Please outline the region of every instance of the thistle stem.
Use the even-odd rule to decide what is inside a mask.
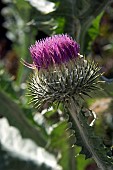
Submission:
[[[105,162],[103,161],[99,158],[98,153],[94,150],[92,146],[93,146],[93,144],[91,140],[90,142],[89,136],[88,136],[86,127],[82,126],[82,120],[79,116],[79,114],[78,110],[79,112],[78,108],[79,110],[78,105],[77,107],[73,99],[71,99],[71,101],[69,105],[68,106],[68,110],[69,110],[72,117],[73,118],[76,125],[78,129],[83,140],[85,145],[88,150],[92,155],[93,158],[97,164],[98,167],[102,170],[111,170],[111,168],[109,167],[105,167],[107,166],[103,163]]]

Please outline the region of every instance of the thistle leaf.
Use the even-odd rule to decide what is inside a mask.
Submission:
[[[103,143],[102,139],[94,134],[94,129],[90,126],[88,125],[86,116],[82,110],[79,110],[81,111],[77,114],[77,118],[79,122],[81,129],[81,130],[80,130],[75,122],[72,117],[69,117],[69,122],[72,122],[72,129],[76,130],[75,131],[76,142],[75,144],[82,147],[81,148],[80,154],[84,154],[86,159],[92,157],[98,157],[95,159],[99,159],[99,161],[96,161],[101,163],[105,170],[112,170],[113,168],[113,160],[112,158],[107,156],[107,153],[108,151],[103,144]],[[85,138],[84,138],[82,134],[84,134],[85,136]],[[82,133],[81,132],[82,130]]]

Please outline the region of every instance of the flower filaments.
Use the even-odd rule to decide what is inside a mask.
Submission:
[[[32,97],[32,101],[35,102],[35,103],[38,108],[40,107],[47,102],[53,103],[54,102],[62,102],[69,101],[71,97],[72,98],[76,101],[83,95],[88,95],[88,93],[96,88],[97,88],[96,85],[95,80],[101,75],[98,73],[100,69],[93,63],[95,62],[90,62],[81,57],[79,53],[79,46],[72,38],[67,35],[57,35],[50,37],[38,42],[30,47],[30,52],[33,60],[33,64],[32,65],[24,63],[34,69],[34,73],[31,78],[29,83],[28,88]]]
[[[29,64],[30,67],[33,68],[37,68],[38,70],[43,69],[47,69],[51,66],[56,65],[60,65],[60,64],[68,62],[70,60],[74,59],[78,57],[79,50],[79,46],[72,38],[67,35],[55,35],[51,37],[48,37],[45,39],[37,42],[33,45],[30,48],[30,52],[33,60],[33,64]]]

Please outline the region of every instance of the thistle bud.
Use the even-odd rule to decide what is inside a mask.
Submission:
[[[83,95],[88,95],[90,91],[91,91],[97,88],[95,80],[100,76],[99,71],[100,69],[93,63],[95,62],[90,62],[84,59],[79,53],[80,48],[77,42],[72,39],[71,37],[66,34],[67,35],[55,35],[39,41],[30,47],[30,50],[31,56],[33,60],[33,64],[29,64],[26,62],[24,62],[25,65],[33,69],[34,69],[34,73],[31,78],[29,84],[28,88],[30,92],[30,95],[33,97],[32,102],[33,100],[38,108],[40,107],[47,102],[62,102],[69,101],[71,97],[72,98],[76,101],[80,99]]]

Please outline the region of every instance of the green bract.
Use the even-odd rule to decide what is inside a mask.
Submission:
[[[71,97],[72,98],[77,102],[79,102],[79,99],[85,95],[89,95],[89,92],[98,88],[97,86],[97,82],[95,81],[100,75],[99,71],[100,69],[94,62],[90,62],[84,59],[79,57],[78,59],[74,60],[72,60],[69,62],[60,66],[52,67],[48,69],[50,70],[43,70],[39,72],[37,71],[31,76],[30,81],[28,87],[30,93],[28,93],[32,96],[32,100],[39,109],[43,104],[47,102],[51,103],[56,102],[62,102],[69,101]]]

